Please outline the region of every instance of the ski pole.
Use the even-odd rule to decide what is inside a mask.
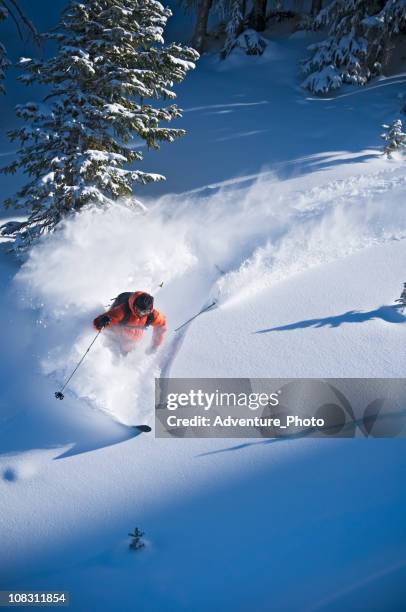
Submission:
[[[87,349],[78,363],[72,372],[59,391],[55,392],[55,398],[60,400],[64,400],[64,396],[63,392],[64,390],[83,361],[100,334],[103,328],[99,330]]]
[[[196,314],[187,320],[175,329],[174,332],[178,331],[189,323],[200,315],[207,311],[211,308],[217,304],[218,303],[214,300],[212,303],[202,309]]]

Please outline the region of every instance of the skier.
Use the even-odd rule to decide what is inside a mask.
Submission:
[[[95,328],[99,331],[105,328],[114,328],[114,333],[119,342],[121,352],[125,354],[129,353],[141,339],[146,328],[150,326],[154,328],[152,340],[152,344],[146,352],[150,354],[154,353],[161,344],[163,340],[166,330],[166,321],[165,316],[153,307],[154,302],[154,298],[146,292],[141,291],[137,291],[133,293],[122,293],[115,299],[111,308],[106,312],[96,317],[93,323]]]

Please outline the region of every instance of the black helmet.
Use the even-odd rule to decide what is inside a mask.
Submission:
[[[141,313],[148,313],[152,311],[153,309],[154,300],[152,296],[146,293],[143,293],[137,297],[134,302],[134,308]]]

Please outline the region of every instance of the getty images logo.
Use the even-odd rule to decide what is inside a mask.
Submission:
[[[368,379],[344,378],[306,379],[246,378],[222,379],[218,378],[180,379],[156,378],[156,437],[297,438],[304,437],[329,438],[353,438],[358,437],[389,438],[406,436],[406,379]],[[213,398],[210,404],[197,401],[199,392],[204,398]],[[264,398],[268,401],[251,403],[252,398]],[[223,397],[236,399],[230,402],[220,401]],[[176,396],[176,406],[172,401]]]

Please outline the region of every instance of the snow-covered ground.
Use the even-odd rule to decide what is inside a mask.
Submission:
[[[406,317],[393,305],[406,278],[406,179],[402,160],[385,161],[378,153],[380,124],[395,117],[405,77],[400,75],[374,83],[364,89],[348,89],[329,99],[310,99],[298,87],[297,62],[308,42],[298,35],[271,41],[266,56],[260,59],[232,57],[224,64],[206,56],[179,90],[179,103],[186,111],[181,123],[189,131],[183,140],[146,156],[145,166],[168,175],[168,182],[146,189],[147,214],[123,204],[107,211],[87,211],[33,250],[21,268],[7,253],[3,242],[0,262],[4,351],[1,368],[0,467],[1,515],[0,588],[5,589],[63,589],[71,592],[71,608],[76,611],[179,610],[402,610],[398,603],[405,600],[405,445],[403,440],[225,440],[154,439],[152,434],[135,435],[128,425],[153,421],[154,376],[163,373],[180,377],[405,377]],[[90,322],[118,292],[137,288],[152,291],[170,323],[165,345],[156,357],[144,356],[145,343],[124,360],[114,355],[102,335],[76,375],[63,403],[52,396],[94,335]],[[139,553],[129,553],[127,532],[137,525],[146,532],[147,548]],[[173,330],[215,296],[219,306],[195,320],[180,337]]]

